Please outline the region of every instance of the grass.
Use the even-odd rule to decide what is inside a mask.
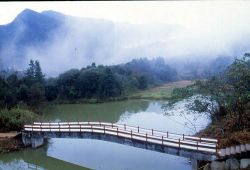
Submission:
[[[160,86],[152,88],[147,89],[145,90],[139,91],[129,95],[128,98],[133,99],[150,99],[161,100],[168,99],[171,97],[172,93],[175,88],[181,88],[194,84],[194,81],[184,80],[180,81],[174,82],[164,84]]]

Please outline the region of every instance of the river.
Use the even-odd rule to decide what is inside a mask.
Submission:
[[[28,148],[20,151],[4,154],[0,154],[0,170],[7,170],[18,169],[22,170],[31,169],[42,169],[57,170],[70,169],[74,170],[83,169],[112,170],[136,170],[140,169],[147,170],[155,169],[160,170],[172,169],[177,170],[190,170],[191,166],[188,159],[133,147],[104,141],[88,139],[63,139],[56,138],[48,140],[47,144],[37,149]],[[52,105],[47,106],[44,110],[44,120],[56,122],[61,121],[96,121],[109,122],[132,125],[164,131],[168,131],[176,133],[193,134],[195,133],[193,126],[198,130],[204,129],[209,122],[208,116],[202,115],[195,122],[192,114],[185,114],[185,100],[178,102],[172,110],[173,115],[166,115],[162,109],[163,101],[141,100],[129,100],[127,101],[113,102],[97,104],[74,104]],[[187,119],[192,120],[192,124],[188,123]]]

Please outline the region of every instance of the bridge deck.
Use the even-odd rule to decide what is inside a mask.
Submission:
[[[70,122],[50,123],[46,123],[34,122],[34,125],[25,125],[24,128],[25,131],[42,132],[84,132],[98,133],[117,136],[129,139],[133,139],[141,141],[150,143],[159,144],[170,147],[180,148],[197,151],[204,152],[211,154],[216,154],[220,151],[217,150],[218,140],[216,139],[202,138],[180,134],[165,132],[149,129],[144,128],[118,124],[109,123],[101,122]]]

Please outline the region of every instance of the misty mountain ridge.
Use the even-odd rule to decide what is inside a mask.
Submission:
[[[46,45],[51,36],[56,29],[63,25],[63,21],[52,17],[48,15],[44,15],[28,9],[22,11],[10,24],[0,26],[0,38],[1,36],[0,43],[0,60],[3,66],[3,67],[16,66],[20,70],[23,66],[23,65],[27,63],[26,58],[26,47],[40,48]]]
[[[55,76],[62,72],[72,68],[81,68],[94,62],[98,64],[111,65],[125,63],[135,58],[141,58],[145,57],[154,58],[160,56],[166,57],[170,65],[176,66],[175,62],[182,63],[188,63],[192,57],[196,61],[195,57],[191,55],[185,57],[180,60],[176,56],[179,52],[173,44],[172,41],[176,39],[176,35],[188,31],[184,28],[177,25],[157,24],[159,25],[149,24],[134,24],[116,23],[108,20],[76,17],[65,15],[51,10],[39,13],[29,9],[25,9],[11,23],[0,26],[0,68],[5,69],[11,67],[18,70],[24,69],[27,65],[30,59],[39,60],[46,75]],[[201,55],[206,57],[206,55],[202,54]]]

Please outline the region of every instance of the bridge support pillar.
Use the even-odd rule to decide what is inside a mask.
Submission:
[[[24,146],[28,146],[31,145],[31,138],[30,133],[26,133],[22,132],[22,144],[23,142]]]
[[[32,148],[36,148],[42,146],[44,143],[44,139],[41,135],[40,137],[32,137],[31,140],[31,144]]]
[[[25,146],[27,146],[31,145],[32,148],[36,148],[42,146],[44,143],[44,137],[40,134],[34,133],[36,134],[32,133],[22,133],[22,141]]]
[[[198,168],[198,160],[197,160],[193,158],[192,157],[191,162],[192,170],[197,170]]]

